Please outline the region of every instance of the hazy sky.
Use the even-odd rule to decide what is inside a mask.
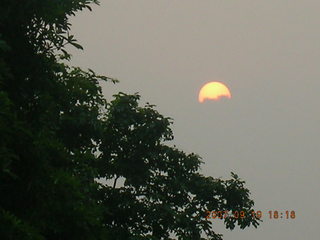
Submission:
[[[107,99],[119,91],[130,93],[139,92],[142,96],[142,103],[149,102],[156,105],[159,112],[174,119],[174,144],[185,151],[199,153],[205,163],[202,167],[204,175],[227,178],[232,170],[246,181],[255,202],[255,209],[263,212],[264,221],[258,229],[252,228],[244,230],[225,230],[221,220],[215,220],[217,232],[224,234],[224,238],[241,240],[256,239],[266,240],[275,239],[319,239],[320,195],[319,181],[320,177],[320,108],[320,29],[320,1],[316,0],[191,0],[119,0],[103,1],[100,7],[95,7],[93,12],[86,11],[73,19],[73,32],[84,47],[84,52],[74,52],[72,64],[93,69],[98,73],[119,79],[120,83],[114,86],[110,83],[103,86]],[[233,99],[197,103],[198,92],[203,84],[210,81],[221,81],[229,86]],[[268,219],[268,210],[296,211],[296,219]]]

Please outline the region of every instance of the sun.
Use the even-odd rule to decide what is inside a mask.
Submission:
[[[209,100],[218,100],[223,97],[229,98],[230,99],[231,98],[231,94],[230,91],[226,85],[220,82],[209,82],[204,85],[199,92],[199,94],[198,101],[201,103],[208,99]]]

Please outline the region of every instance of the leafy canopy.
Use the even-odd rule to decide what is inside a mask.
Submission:
[[[101,81],[117,82],[115,79],[97,75],[93,70],[85,71],[77,67],[70,67],[65,63],[72,58],[64,47],[69,44],[77,48],[82,49],[70,32],[69,17],[81,10],[90,9],[90,4],[99,2],[95,0],[31,0],[23,2],[16,0],[3,0],[0,6],[0,213],[0,239],[46,240],[67,239],[170,239],[200,239],[204,236],[208,239],[221,239],[221,235],[215,233],[212,228],[212,223],[204,218],[206,210],[251,211],[253,203],[243,181],[234,173],[229,181],[203,176],[200,172],[201,158],[195,154],[188,154],[165,143],[173,139],[173,134],[170,128],[172,120],[163,116],[151,105],[139,106],[139,94],[129,95],[119,92],[109,104],[104,98],[100,84]],[[258,220],[249,217],[241,219],[229,218],[224,219],[227,228],[233,229],[237,224],[242,228],[252,225],[258,226]]]

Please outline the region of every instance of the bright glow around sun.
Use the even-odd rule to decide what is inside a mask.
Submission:
[[[206,100],[218,100],[223,97],[229,98],[230,99],[231,98],[231,94],[230,91],[227,86],[220,82],[211,82],[207,83],[201,88],[198,99],[200,103],[202,103]]]

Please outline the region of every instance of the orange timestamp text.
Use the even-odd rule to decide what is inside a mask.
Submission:
[[[262,219],[265,215],[269,219],[295,219],[296,217],[296,212],[292,210],[278,211],[280,210],[271,210],[264,213],[261,211],[231,211],[225,210],[221,211],[206,211],[205,219],[218,219],[235,218],[235,219],[251,217],[250,218]]]

